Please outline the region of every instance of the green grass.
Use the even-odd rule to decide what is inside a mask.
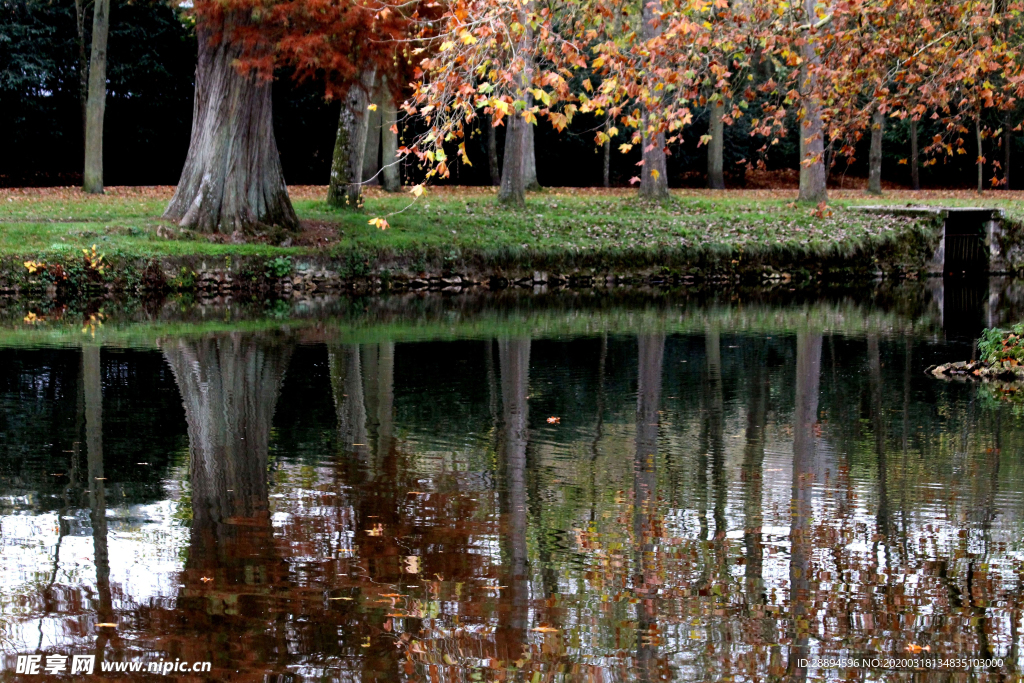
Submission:
[[[796,205],[787,197],[769,198],[742,193],[711,197],[680,196],[662,205],[641,203],[630,192],[547,191],[530,196],[526,210],[510,211],[496,205],[490,189],[471,191],[432,190],[413,204],[409,195],[370,195],[362,213],[331,209],[322,201],[299,197],[294,203],[301,220],[319,223],[321,232],[334,241],[325,248],[335,257],[353,253],[386,256],[425,254],[444,257],[476,253],[491,258],[515,259],[524,254],[650,253],[665,250],[755,250],[782,247],[799,251],[831,251],[881,238],[905,227],[909,220],[845,211],[843,202],[837,203],[832,218],[815,218],[812,208]],[[178,235],[176,227],[160,218],[168,196],[167,190],[92,197],[68,189],[49,191],[0,191],[0,256],[37,257],[73,251],[96,244],[103,252],[142,256],[229,255],[263,256],[321,254],[325,251],[308,246],[278,247],[267,244],[217,244],[200,235]],[[388,216],[391,228],[382,232],[367,223],[372,216]]]

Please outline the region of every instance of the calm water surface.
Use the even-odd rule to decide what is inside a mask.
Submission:
[[[970,356],[970,343],[944,341],[942,333],[791,328],[745,332],[709,322],[703,330],[503,337],[441,341],[316,342],[284,330],[161,336],[146,348],[94,343],[0,349],[0,680],[45,680],[13,673],[16,654],[95,654],[102,661],[212,661],[211,681],[582,681],[880,679],[922,680],[922,673],[802,666],[800,660],[826,656],[1003,658],[1003,667],[949,668],[933,680],[1007,680],[1020,670],[1024,417],[980,388],[925,377],[927,365]],[[128,674],[95,674],[82,680],[126,679]],[[172,675],[150,678],[200,680],[203,675]]]

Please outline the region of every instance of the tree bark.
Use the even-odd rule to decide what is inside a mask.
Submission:
[[[106,89],[107,46],[109,30],[110,0],[94,0],[94,9],[91,44],[88,96],[86,110],[85,154],[83,188],[85,192],[96,194],[103,192],[103,129]]]
[[[609,137],[603,144],[603,187],[610,188],[610,172],[611,150],[611,141]],[[607,135],[612,126],[612,118],[610,114],[607,114],[605,119],[604,128],[605,135]]]
[[[234,65],[243,49],[233,41],[231,27],[248,19],[235,15],[220,26],[201,25],[198,30],[198,54],[192,131],[189,150],[176,191],[164,214],[184,227],[210,233],[250,232],[265,225],[296,229],[298,221],[288,195],[273,130],[271,84],[253,75],[240,75]]]
[[[383,189],[388,192],[399,192],[401,188],[400,160],[398,156],[398,109],[393,95],[386,89],[382,89],[384,93],[382,108],[382,124],[381,133],[382,137],[381,154],[382,163],[381,180]]]
[[[498,203],[517,208],[525,208],[526,174],[526,161],[525,148],[529,137],[525,129],[531,125],[516,114],[511,114],[506,118],[507,122],[504,152],[504,161],[498,195]]]
[[[867,193],[878,195],[882,194],[881,182],[882,148],[885,120],[884,114],[876,109],[872,115],[869,160],[869,179]]]
[[[911,119],[910,126],[911,150],[911,172],[912,188],[920,191],[919,166],[918,132],[916,119]]]
[[[340,113],[327,196],[327,202],[330,206],[361,209],[361,198],[363,163],[369,120],[369,111],[370,97],[375,79],[375,70],[370,70],[363,73],[359,83],[353,85],[343,101]]]
[[[381,169],[381,150],[383,115],[383,102],[390,97],[385,91],[385,84],[382,80],[371,92],[371,102],[376,105],[376,109],[367,111],[366,115],[367,121],[367,129],[361,176],[364,186],[380,185],[380,180],[378,174]]]
[[[83,150],[83,155],[86,136],[87,105],[88,93],[88,82],[89,64],[86,52],[85,31],[85,0],[75,0],[76,24],[78,46],[79,88],[79,96],[81,111],[81,127]]]
[[[536,125],[530,124],[525,126],[525,139],[523,143],[524,165],[524,183],[526,191],[536,191],[541,189],[537,176],[535,134],[536,130]],[[528,98],[528,102],[532,105],[532,98]]]
[[[800,49],[804,64],[800,79],[803,113],[798,122],[800,161],[799,188],[798,201],[817,203],[828,200],[826,185],[826,170],[824,160],[824,133],[819,102],[817,98],[817,76],[812,69],[820,64],[820,58],[815,49],[815,43],[806,39]],[[815,16],[815,0],[803,0],[807,21],[813,21]]]
[[[646,112],[643,119],[642,161],[641,176],[639,187],[639,196],[649,199],[661,200],[669,197],[667,181],[667,164],[665,152],[665,136],[663,132],[652,130],[657,125]],[[645,42],[659,37],[662,32],[661,21],[661,0],[643,3],[642,16],[642,37]]]
[[[723,101],[720,99],[710,103],[709,110],[710,115],[709,132],[711,139],[708,145],[708,188],[715,190],[725,190],[724,171],[724,123],[723,119],[725,109]]]
[[[492,186],[500,186],[501,182],[501,168],[498,154],[496,129],[493,125],[493,117],[487,114],[485,120],[487,139],[488,167]]]

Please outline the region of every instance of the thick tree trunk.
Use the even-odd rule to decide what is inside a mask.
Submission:
[[[376,105],[376,109],[367,111],[366,115],[367,121],[367,129],[361,176],[364,186],[379,185],[380,181],[378,174],[381,169],[381,150],[383,113],[383,104],[386,99],[390,99],[389,94],[385,91],[386,85],[382,82],[372,91],[371,102]]]
[[[493,125],[493,117],[488,114],[483,119],[486,127],[487,141],[488,167],[492,185],[498,187],[501,183],[501,168],[498,154],[496,129]]]
[[[94,5],[88,95],[86,111],[85,156],[83,190],[88,193],[103,193],[103,129],[106,89],[107,44],[108,40],[110,0],[94,0]]]
[[[611,141],[609,137],[603,144],[603,187],[610,188],[610,173],[611,151]],[[610,114],[605,117],[604,131],[607,136],[612,126],[612,118]]]
[[[882,194],[881,182],[882,148],[885,120],[884,114],[877,110],[872,114],[869,159],[869,170],[868,193],[878,195]]]
[[[911,172],[912,188],[915,190],[920,190],[919,168],[918,133],[917,120],[911,119],[910,126],[911,148]]]
[[[400,160],[398,156],[398,109],[393,96],[388,90],[384,89],[381,136],[382,135],[381,155],[382,161],[381,181],[384,190],[388,192],[398,192],[401,188]]]
[[[525,207],[526,175],[526,160],[525,149],[528,139],[526,129],[531,125],[515,114],[510,114],[507,118],[504,152],[504,161],[498,195],[498,203],[519,208]]]
[[[977,193],[983,193],[984,187],[984,180],[983,175],[984,171],[983,150],[983,141],[980,117],[975,120],[977,156],[976,166],[977,164]]]
[[[526,191],[536,191],[541,189],[537,176],[536,151],[535,139],[536,125],[531,124],[525,126],[525,139],[523,143],[524,165],[524,183]],[[532,98],[528,98],[528,102],[532,105]]]
[[[820,58],[815,49],[815,43],[806,39],[800,49],[805,65],[800,81],[802,95],[803,115],[798,122],[800,161],[799,188],[798,201],[818,203],[827,201],[826,178],[826,170],[824,160],[824,131],[819,102],[817,98],[817,76],[812,69],[820,64]],[[804,7],[808,21],[813,21],[815,16],[815,0],[804,0]]]
[[[667,181],[667,164],[665,152],[665,134],[652,129],[656,124],[646,113],[643,120],[643,140],[641,176],[639,187],[639,196],[649,199],[661,200],[669,197]],[[660,0],[643,3],[642,16],[642,37],[645,42],[659,37],[662,31],[660,15],[662,10]]]
[[[724,102],[720,99],[710,103],[709,110],[710,115],[709,132],[711,139],[708,145],[708,188],[715,190],[725,189],[724,172]]]
[[[330,206],[357,209],[361,208],[361,198],[363,163],[369,120],[370,93],[375,82],[375,71],[371,70],[363,73],[359,83],[353,85],[343,101],[340,113],[327,196],[327,202]]]
[[[271,84],[252,76],[239,74],[234,63],[241,56],[242,48],[233,42],[229,24],[224,26],[201,26],[198,30],[198,51],[193,119],[190,147],[176,191],[164,214],[184,227],[210,233],[230,233],[274,225],[290,229],[298,228],[298,221],[288,195],[273,130]]]

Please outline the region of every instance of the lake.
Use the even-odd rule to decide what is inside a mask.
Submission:
[[[859,679],[1005,680],[1020,671],[1024,511],[1024,410],[988,385],[941,381],[924,374],[930,365],[972,357],[972,338],[999,307],[977,292],[909,286],[865,293],[665,294],[510,293],[473,299],[435,295],[257,304],[173,302],[114,313],[45,311],[32,320],[19,308],[0,333],[0,680],[44,680],[48,674],[16,674],[18,655],[95,656],[96,673],[82,680],[125,679],[132,674],[100,671],[113,663],[210,662],[209,674],[173,670],[161,679],[245,681],[736,681]]]

